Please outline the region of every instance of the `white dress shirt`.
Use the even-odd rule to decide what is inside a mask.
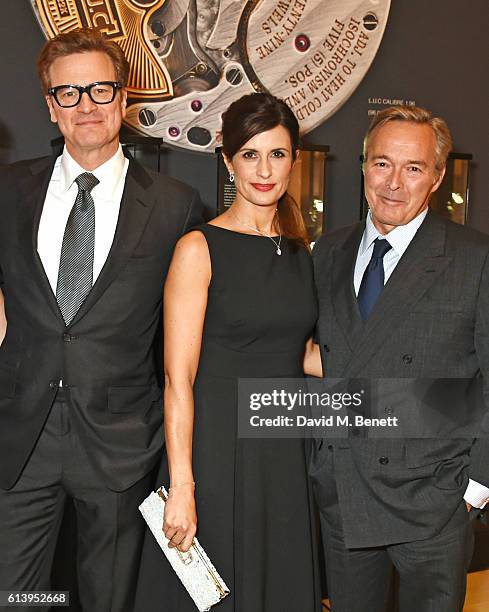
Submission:
[[[428,210],[426,210],[405,225],[397,226],[386,235],[382,235],[374,225],[369,211],[366,221],[366,226],[358,250],[354,272],[354,288],[357,296],[363,276],[373,254],[374,242],[377,238],[388,240],[392,247],[383,258],[384,272],[384,286],[388,281],[400,259],[406,250],[425,218]],[[464,496],[465,501],[475,508],[484,508],[489,501],[489,488],[469,478],[469,483]]]
[[[56,290],[63,237],[67,221],[77,195],[78,189],[75,179],[86,170],[73,159],[65,147],[61,156],[56,160],[48,188],[39,224],[37,250],[54,295]],[[120,146],[113,157],[91,172],[100,181],[91,191],[95,207],[95,238],[93,276],[94,284],[106,260],[114,238],[128,166],[128,162]]]

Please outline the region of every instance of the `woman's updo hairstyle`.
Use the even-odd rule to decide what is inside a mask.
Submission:
[[[299,142],[299,124],[294,114],[284,101],[268,93],[253,93],[244,96],[232,103],[222,116],[222,151],[229,160],[252,138],[258,134],[272,129],[278,126],[282,126],[288,131],[291,143],[293,160],[296,159]],[[306,229],[300,208],[292,197],[285,193],[279,201],[278,206],[278,218],[282,235],[305,247],[310,248]]]

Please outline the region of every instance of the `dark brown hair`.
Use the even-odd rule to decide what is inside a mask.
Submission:
[[[232,103],[222,116],[222,151],[229,160],[252,138],[258,134],[272,129],[278,126],[282,126],[288,131],[291,141],[293,161],[296,159],[299,142],[299,124],[294,114],[283,100],[279,99],[268,93],[253,93],[244,96]],[[298,244],[309,247],[309,242],[305,225],[300,208],[293,198],[286,193],[278,202],[278,218],[282,234]]]
[[[363,153],[364,160],[367,161],[368,151],[368,145],[370,136],[375,129],[382,126],[391,121],[400,121],[414,123],[420,125],[427,125],[432,129],[435,137],[435,168],[439,174],[445,166],[448,155],[452,148],[452,140],[449,128],[444,120],[439,117],[435,117],[427,110],[421,107],[400,105],[387,108],[379,112],[372,121],[364,138]]]
[[[127,85],[130,66],[122,50],[117,43],[110,41],[98,30],[89,28],[80,28],[75,30],[57,35],[45,44],[38,58],[37,65],[39,77],[45,94],[50,86],[49,69],[56,59],[78,53],[93,52],[101,52],[106,54],[112,62],[116,73],[116,78],[123,86]]]

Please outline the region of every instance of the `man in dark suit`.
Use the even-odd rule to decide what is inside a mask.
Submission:
[[[368,131],[364,145],[365,191],[370,210],[366,221],[324,236],[315,247],[314,260],[320,307],[318,334],[325,377],[379,381],[400,379],[474,381],[489,374],[489,239],[473,230],[455,224],[428,210],[429,197],[441,184],[451,143],[450,133],[444,121],[417,107],[395,107],[379,112]],[[489,499],[489,447],[485,439],[422,439],[366,438],[360,429],[351,428],[347,439],[317,440],[310,471],[320,512],[330,597],[334,612],[384,612],[393,564],[400,575],[400,608],[402,612],[459,612],[464,604],[466,573],[472,553],[472,532],[468,514],[472,507],[482,508]],[[402,411],[381,397],[373,408],[377,415],[402,418]],[[459,401],[448,394],[447,411],[457,415],[467,408],[449,403]]]
[[[120,48],[95,30],[84,29],[61,35],[46,44],[39,58],[39,70],[52,122],[57,122],[66,142],[61,157],[14,164],[1,173],[2,219],[0,226],[0,280],[5,302],[7,332],[0,350],[0,580],[0,590],[48,590],[53,551],[66,497],[72,497],[78,524],[77,563],[81,604],[86,612],[131,611],[143,529],[137,506],[151,490],[150,473],[161,453],[163,439],[161,397],[153,349],[161,309],[163,284],[175,242],[187,229],[201,221],[198,194],[188,186],[150,172],[123,155],[118,133],[126,110],[126,85],[129,67]]]

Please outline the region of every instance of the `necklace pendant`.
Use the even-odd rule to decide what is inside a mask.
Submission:
[[[281,249],[278,245],[276,252],[276,254],[280,256],[282,253]]]

